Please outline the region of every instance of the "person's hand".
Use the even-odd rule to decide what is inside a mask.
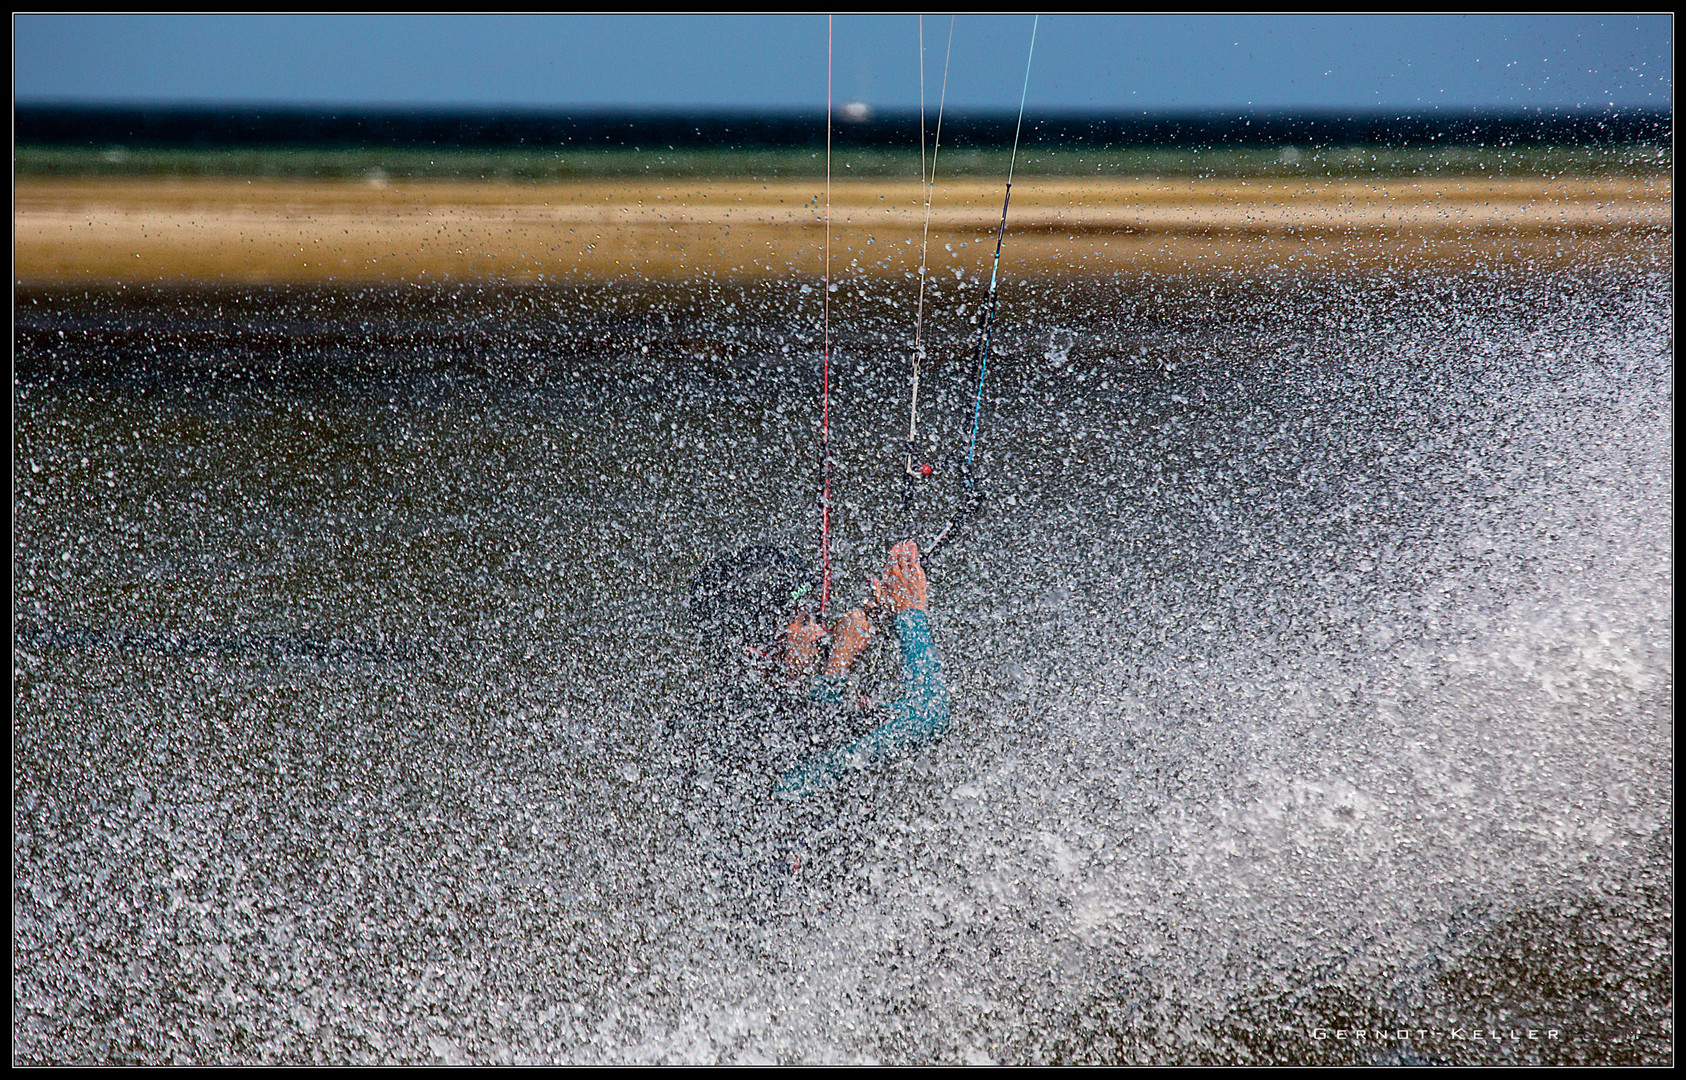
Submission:
[[[875,603],[893,616],[908,610],[925,610],[928,600],[928,588],[915,541],[905,540],[892,547],[886,566],[884,579],[872,579]]]
[[[806,611],[799,611],[787,626],[783,658],[789,675],[794,678],[811,672],[818,661],[820,644],[826,636],[825,628]]]
[[[823,674],[828,677],[841,676],[868,645],[872,632],[872,624],[863,610],[856,609],[843,617],[832,631],[832,649]]]

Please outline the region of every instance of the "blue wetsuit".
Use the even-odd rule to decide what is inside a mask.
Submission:
[[[775,788],[775,796],[786,799],[798,799],[828,790],[849,773],[897,760],[941,735],[949,723],[949,700],[940,660],[933,642],[927,611],[916,609],[902,612],[894,618],[902,655],[903,697],[883,708],[891,714],[869,733],[843,748],[817,755],[787,772]],[[820,679],[813,688],[809,700],[827,707],[842,706],[847,690],[847,676]]]
[[[754,680],[725,681],[672,729],[675,823],[689,834],[722,905],[743,907],[754,919],[771,915],[792,877],[795,851],[803,851],[810,878],[813,866],[837,862],[816,848],[815,813],[829,822],[827,845],[849,843],[836,830],[835,807],[819,795],[833,789],[850,773],[893,762],[943,734],[950,721],[948,694],[926,611],[912,610],[895,617],[904,680],[901,699],[857,713],[851,707],[848,677],[819,678],[804,695]],[[850,736],[876,721],[871,730],[849,742]]]

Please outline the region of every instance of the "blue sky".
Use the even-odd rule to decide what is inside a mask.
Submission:
[[[16,15],[14,19],[14,95],[20,101],[167,103],[516,107],[814,108],[824,105],[827,25],[825,15],[681,16],[240,16]],[[1672,16],[1664,15],[1480,16],[1055,16],[1041,18],[1028,98],[1041,109],[1432,109],[1672,105]],[[919,20],[905,16],[837,16],[833,35],[833,87],[838,103],[858,100],[881,109],[919,105]],[[1027,16],[961,16],[955,23],[949,106],[984,110],[1016,108],[1032,20]],[[940,84],[949,16],[925,16],[927,97],[934,103]]]

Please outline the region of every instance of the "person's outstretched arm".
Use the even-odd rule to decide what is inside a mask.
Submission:
[[[915,543],[905,540],[891,551],[884,582],[873,581],[878,602],[892,611],[902,653],[903,697],[889,706],[890,719],[854,743],[806,762],[784,775],[775,792],[782,797],[797,798],[827,790],[848,773],[896,760],[939,736],[949,724],[949,702],[940,659],[932,638],[928,612],[927,586]],[[865,646],[869,626],[863,613],[853,612],[840,625],[832,656],[813,695],[816,700],[840,702],[846,686],[846,668]]]

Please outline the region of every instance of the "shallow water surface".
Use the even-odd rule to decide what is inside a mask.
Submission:
[[[818,294],[797,286],[39,292],[18,295],[14,446],[14,1061],[23,1062],[395,1061],[1660,1062],[1671,1060],[1671,281],[1563,278],[1169,287],[1027,284],[1005,308],[977,445],[987,507],[931,565],[934,621],[954,700],[955,726],[932,750],[848,783],[825,808],[834,835],[767,913],[720,894],[669,769],[668,733],[710,683],[682,604],[689,579],[712,554],[760,537],[812,551],[817,532]],[[899,530],[908,307],[864,284],[838,293],[834,366],[839,603],[856,603]],[[947,461],[964,450],[973,386],[958,310],[935,321],[922,421]],[[944,474],[920,497],[922,536],[942,524],[951,490]]]

